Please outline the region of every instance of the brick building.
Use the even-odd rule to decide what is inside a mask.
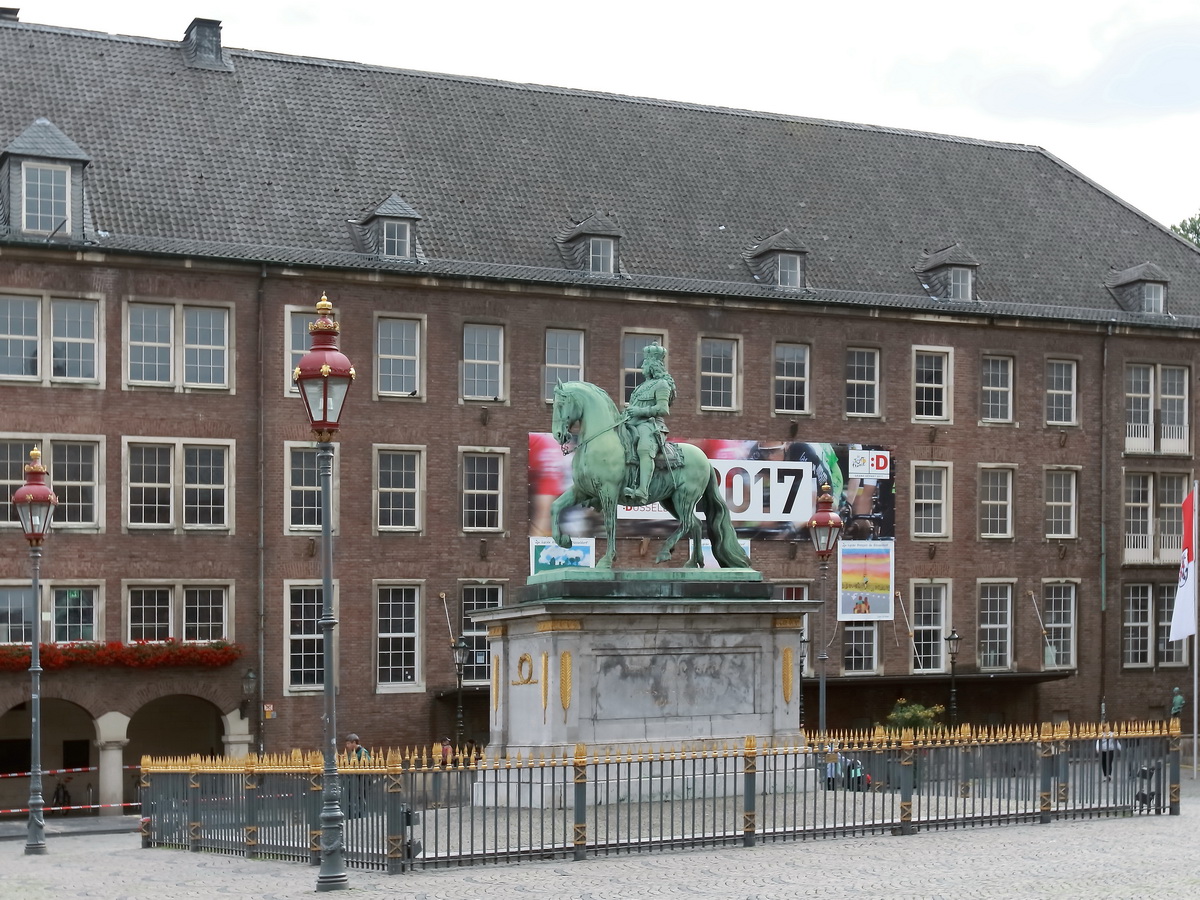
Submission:
[[[546,381],[586,379],[618,395],[633,382],[641,346],[662,341],[681,392],[669,424],[677,436],[772,445],[804,441],[889,448],[893,459],[887,522],[903,609],[889,622],[808,624],[828,641],[831,727],[879,722],[897,697],[945,703],[951,671],[943,640],[953,628],[964,637],[956,668],[961,719],[976,722],[1161,716],[1172,686],[1187,679],[1187,648],[1166,641],[1181,539],[1180,504],[1194,476],[1191,381],[1200,319],[1200,252],[1038,147],[228,49],[216,21],[196,19],[177,43],[20,23],[12,12],[0,27],[0,380],[7,413],[0,435],[4,492],[11,494],[32,445],[40,446],[63,505],[44,554],[41,606],[55,642],[229,639],[246,649],[237,665],[214,668],[77,667],[48,671],[43,681],[47,765],[100,765],[100,799],[120,796],[119,765],[143,754],[315,746],[320,731],[319,534],[314,445],[289,378],[322,292],[334,303],[345,350],[358,370],[336,450],[334,518],[340,725],[378,746],[424,742],[450,732],[456,696],[449,638],[464,631],[474,649],[466,673],[467,734],[487,737],[489,657],[470,610],[515,600],[530,564],[529,433],[549,430]],[[13,522],[0,530],[0,645],[30,640],[26,546]],[[809,546],[748,531],[754,564],[785,591],[809,591],[818,570]],[[28,753],[28,676],[0,670],[0,770],[16,771]],[[623,536],[622,565],[643,565],[641,538]],[[258,679],[246,703],[242,679],[251,668]]]

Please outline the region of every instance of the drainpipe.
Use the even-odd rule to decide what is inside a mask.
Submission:
[[[1107,430],[1108,380],[1108,347],[1113,328],[1110,324],[1102,342],[1102,365],[1101,380],[1102,392],[1100,412],[1100,513],[1099,517],[1100,529],[1099,575],[1100,593],[1100,637],[1099,720],[1107,720],[1106,695],[1108,660],[1107,617],[1107,599],[1108,581],[1107,577],[1108,555],[1107,535],[1108,495],[1107,466],[1109,446],[1109,438]]]
[[[262,263],[256,294],[257,308],[257,327],[258,383],[256,416],[257,420],[258,452],[258,510],[256,550],[258,571],[257,612],[257,653],[259,677],[257,681],[255,707],[252,713],[255,751],[261,756],[264,750],[264,741],[262,712],[268,673],[265,655],[265,633],[266,612],[265,589],[265,511],[266,473],[265,454],[265,395],[267,376],[265,369],[265,286],[267,275],[267,265]]]

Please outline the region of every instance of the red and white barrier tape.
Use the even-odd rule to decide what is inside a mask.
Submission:
[[[81,773],[98,771],[98,767],[92,767],[70,768],[43,770],[42,775],[49,776],[72,773]],[[23,778],[31,777],[33,773],[30,770],[25,772],[0,773],[0,779],[11,778]],[[122,765],[121,770],[136,770],[140,769],[140,765]]]
[[[108,808],[119,808],[137,806],[142,805],[137,802],[126,802],[128,803],[108,804],[76,805],[68,806],[46,806],[43,808],[44,812],[49,812],[79,810],[86,810]],[[29,813],[29,807],[22,808],[0,809],[0,814]]]

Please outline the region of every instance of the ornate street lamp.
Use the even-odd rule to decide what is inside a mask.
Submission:
[[[32,568],[32,620],[30,673],[31,679],[31,768],[26,855],[46,854],[42,786],[41,751],[40,643],[41,638],[40,570],[41,544],[49,532],[58,499],[46,484],[47,469],[40,464],[41,452],[36,446],[30,453],[30,462],[24,466],[25,484],[14,492],[12,501],[26,539],[29,543]]]
[[[818,660],[819,664],[819,733],[824,736],[826,729],[826,684],[828,655],[826,650],[825,631],[826,606],[829,559],[835,550],[842,531],[843,521],[833,507],[834,503],[830,484],[826,483],[821,486],[816,510],[810,518],[808,525],[809,535],[820,563],[821,577],[821,601]]]
[[[323,659],[324,729],[321,859],[316,889],[320,891],[340,890],[349,887],[343,852],[344,816],[341,806],[341,786],[337,768],[336,692],[334,662],[334,632],[337,622],[333,614],[332,491],[333,435],[338,430],[346,396],[355,373],[350,361],[338,348],[339,324],[330,317],[332,305],[324,294],[316,306],[318,319],[309,325],[311,345],[293,372],[293,381],[297,384],[318,446],[317,461],[320,485],[322,542],[321,546]]]
[[[956,659],[959,652],[962,638],[952,626],[951,632],[945,639],[950,661],[950,683],[949,718],[951,728],[957,728],[958,720],[956,689]]]
[[[457,682],[457,697],[455,735],[455,742],[456,750],[460,752],[463,745],[464,719],[463,712],[463,692],[462,694],[464,671],[469,652],[469,646],[464,636],[460,635],[452,646],[453,656]]]
[[[799,666],[798,689],[798,720],[799,730],[803,730],[805,723],[804,690],[804,677],[809,640],[805,632],[801,631],[799,642]]]
[[[243,719],[249,718],[256,692],[257,684],[257,675],[252,667],[246,671],[243,677],[241,685],[243,698],[240,705],[240,713]]]

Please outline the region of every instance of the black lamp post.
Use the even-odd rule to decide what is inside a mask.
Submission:
[[[798,688],[798,721],[799,729],[803,730],[805,723],[804,690],[804,677],[807,653],[809,642],[806,633],[802,631],[798,642],[800,650]]]
[[[240,713],[243,719],[249,718],[252,707],[253,700],[256,694],[257,676],[253,668],[248,669],[243,677],[241,685],[243,698],[240,705]]]
[[[455,749],[460,752],[463,745],[464,719],[463,712],[463,683],[464,671],[469,652],[469,648],[464,636],[460,635],[452,646],[453,656],[456,673],[457,687],[455,733]]]
[[[309,326],[311,346],[294,370],[293,381],[297,383],[318,447],[317,457],[321,502],[322,634],[324,717],[324,762],[321,821],[322,825],[320,869],[316,891],[342,890],[349,886],[343,855],[344,815],[341,806],[341,787],[337,769],[336,694],[333,641],[337,621],[333,614],[332,537],[332,438],[338,427],[348,389],[356,374],[349,360],[338,348],[339,324],[330,317],[332,305],[324,294],[317,305],[318,319]]]
[[[945,639],[950,661],[950,679],[949,716],[951,728],[957,728],[958,722],[956,687],[956,659],[959,652],[962,638],[952,626],[951,632]]]
[[[819,665],[819,733],[824,736],[826,729],[826,674],[828,656],[826,648],[825,631],[826,606],[829,559],[835,550],[842,531],[843,523],[841,517],[833,508],[834,503],[830,486],[827,482],[821,486],[821,493],[817,502],[817,509],[811,517],[808,524],[809,535],[820,562],[821,576],[821,600],[818,661]]]
[[[47,469],[41,465],[41,451],[35,447],[30,453],[30,462],[24,466],[25,482],[11,497],[25,537],[29,544],[32,568],[31,679],[31,768],[26,855],[41,855],[46,853],[42,789],[41,744],[40,650],[41,634],[40,575],[41,545],[50,528],[58,499],[46,484]]]

